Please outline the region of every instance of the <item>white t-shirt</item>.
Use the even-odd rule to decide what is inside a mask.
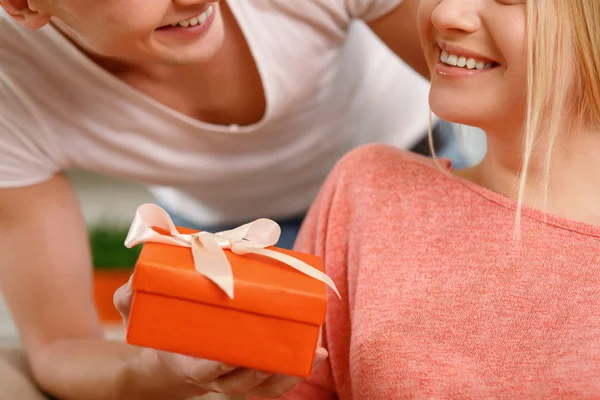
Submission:
[[[382,142],[406,148],[414,144],[428,128],[428,83],[402,63],[362,24],[352,24],[354,20],[372,21],[384,15],[403,0],[230,0],[229,5],[249,44],[263,82],[267,104],[266,114],[260,122],[249,126],[219,126],[192,119],[163,105],[128,85],[91,62],[51,25],[32,32],[21,28],[2,11],[0,15],[0,187],[16,187],[40,183],[62,170],[81,169],[145,183],[162,204],[195,223],[209,225],[240,222],[259,217],[282,218],[294,216],[306,211],[334,163],[351,148],[367,142]]]

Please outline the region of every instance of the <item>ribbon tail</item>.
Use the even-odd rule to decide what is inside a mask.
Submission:
[[[194,261],[195,269],[214,283],[232,300],[234,296],[234,280],[231,266],[223,250],[214,239],[207,237],[201,237],[195,236],[192,240],[192,253]]]
[[[243,246],[244,247],[237,245],[235,251],[239,254],[243,252],[248,253],[252,253],[266,256],[275,259],[284,263],[304,274],[308,276],[324,283],[332,289],[341,300],[341,296],[333,280],[326,274],[300,260],[291,256],[269,249],[256,248]]]

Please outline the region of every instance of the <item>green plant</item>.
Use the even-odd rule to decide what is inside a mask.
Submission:
[[[89,236],[94,268],[100,269],[113,268],[133,268],[141,250],[142,244],[130,249],[125,247],[124,242],[128,232],[128,227],[123,227],[115,225],[94,225],[89,230]]]

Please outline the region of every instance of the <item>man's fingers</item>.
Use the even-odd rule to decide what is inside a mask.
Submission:
[[[251,389],[248,393],[253,396],[267,398],[278,398],[284,395],[288,391],[304,380],[300,378],[281,375],[274,375],[263,383]]]
[[[249,393],[256,387],[260,385],[271,377],[272,374],[255,370],[241,368],[220,377],[205,387],[210,391],[232,395],[241,395]]]
[[[131,306],[132,296],[131,281],[132,283],[133,274],[127,283],[119,288],[118,288],[113,297],[113,301],[116,308],[122,316],[124,324],[127,324],[128,319]]]
[[[323,362],[327,359],[329,355],[328,351],[324,348],[322,347],[318,347],[316,351],[315,357],[313,363],[313,370],[315,369]]]
[[[300,383],[303,379],[281,375],[275,375],[250,391],[249,393],[254,396],[268,398],[276,398],[280,397],[295,386]],[[315,357],[313,364],[313,371],[327,359],[329,353],[323,348],[318,348]]]
[[[184,355],[163,352],[159,352],[169,364],[174,371],[191,383],[199,387],[209,390],[208,385],[222,377],[238,369],[238,367],[232,366],[218,362],[204,359],[200,359]]]
[[[302,378],[273,374],[246,368],[241,368],[205,359],[201,359],[185,355],[161,351],[157,351],[165,366],[172,372],[196,390],[221,393],[233,395],[249,395],[267,398],[276,398],[280,397],[303,380]],[[320,346],[316,351],[313,364],[313,371],[328,358],[328,352]],[[121,297],[126,297],[127,287],[122,287],[115,296],[115,303],[120,303]]]

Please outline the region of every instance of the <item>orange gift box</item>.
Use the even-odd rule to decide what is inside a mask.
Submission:
[[[138,259],[132,284],[133,299],[127,331],[127,342],[133,345],[167,351],[216,361],[235,366],[305,378],[310,375],[321,327],[324,321],[326,309],[326,284],[302,273],[282,262],[263,255],[252,254],[238,255],[229,250],[224,251],[233,273],[235,296],[230,298],[214,283],[195,269],[191,248],[162,243],[146,242]],[[269,249],[294,257],[323,272],[323,264],[320,257],[271,247]],[[192,234],[197,232],[178,227],[181,234]]]

